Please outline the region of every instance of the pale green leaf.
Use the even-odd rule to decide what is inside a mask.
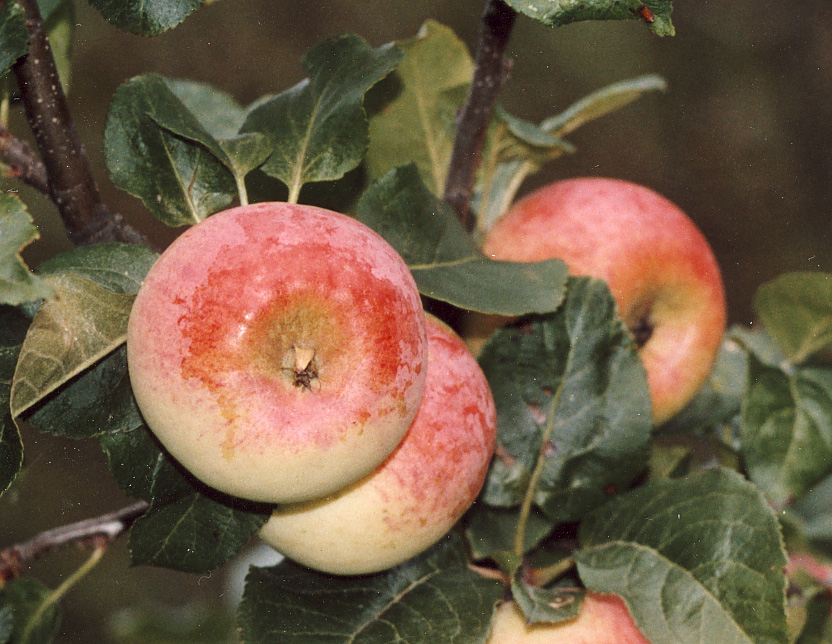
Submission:
[[[754,306],[757,314],[769,333],[784,351],[791,362],[798,363],[821,351],[832,348],[832,274],[816,272],[793,272],[781,276],[761,286],[755,295]]]
[[[473,62],[464,43],[449,28],[434,21],[427,21],[416,37],[399,43],[404,52],[404,58],[393,75],[386,81],[384,89],[396,95],[370,120],[370,146],[367,156],[367,166],[371,178],[379,178],[395,167],[412,163],[416,164],[428,188],[437,196],[442,193],[454,139],[457,112],[464,99],[473,74]]]
[[[11,407],[13,416],[18,416],[32,405],[118,347],[125,341],[127,322],[134,296],[129,294],[115,293],[80,275],[67,273],[45,277],[45,281],[54,289],[56,296],[44,302],[36,314],[22,347],[11,390]]]
[[[574,103],[563,112],[536,125],[511,116],[501,109],[497,109],[487,134],[472,205],[478,216],[477,226],[479,235],[484,235],[515,200],[516,193],[523,181],[546,164],[566,153],[574,152],[574,148],[561,138],[583,125],[626,106],[647,92],[666,89],[666,82],[656,75],[646,75],[612,84],[594,92]]]

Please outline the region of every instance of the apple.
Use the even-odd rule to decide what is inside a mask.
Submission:
[[[152,267],[138,293],[128,322],[127,343],[129,373],[136,400],[149,428],[171,455],[196,477],[213,488],[244,499],[273,503],[307,500],[338,490],[371,472],[392,452],[406,433],[421,401],[427,370],[427,342],[424,315],[416,285],[404,261],[380,236],[352,218],[320,208],[284,203],[261,203],[220,212],[193,226],[172,243]]]
[[[578,178],[552,183],[521,199],[493,226],[484,239],[483,252],[492,259],[526,262],[557,258],[565,260],[572,274],[601,278],[608,283],[622,318],[632,331],[647,373],[655,424],[661,424],[680,411],[693,398],[712,369],[726,325],[725,295],[718,264],[706,239],[692,221],[675,204],[646,187],[629,182],[605,178]]]
[[[587,592],[579,614],[575,619],[558,623],[544,623],[528,624],[520,609],[512,602],[503,603],[497,608],[492,625],[492,631],[486,644],[650,644],[635,624],[623,600],[616,595]]]
[[[347,575],[371,573],[390,568],[424,551],[448,532],[474,501],[483,484],[495,444],[496,430],[496,412],[489,386],[474,357],[456,334],[436,318],[428,316],[427,328],[429,355],[425,392],[417,414],[406,436],[393,453],[374,472],[350,486],[326,498],[309,502],[279,506],[260,531],[260,537],[281,553],[299,563],[324,572]]]

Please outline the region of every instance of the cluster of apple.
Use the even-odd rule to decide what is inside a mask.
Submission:
[[[465,343],[442,322],[424,313],[415,283],[400,256],[378,235],[352,218],[319,208],[283,203],[261,203],[216,214],[181,235],[152,267],[137,297],[129,321],[127,346],[131,382],[144,419],[166,449],[197,478],[225,494],[278,505],[259,535],[283,554],[309,567],[336,574],[361,574],[387,569],[421,552],[441,538],[462,516],[480,492],[495,444],[496,412],[486,379]],[[628,182],[606,179],[576,179],[554,183],[518,201],[486,235],[482,252],[496,260],[527,261],[562,258],[574,274],[605,279],[637,343],[647,374],[656,425],[668,420],[692,399],[712,369],[726,323],[725,297],[717,262],[703,235],[677,206],[649,189]],[[645,642],[619,598],[588,593],[581,617],[564,627],[529,627],[511,602],[499,609],[490,642],[559,642],[586,635],[586,641]]]
[[[279,504],[259,535],[284,555],[312,568],[336,574],[363,574],[389,568],[421,552],[446,534],[473,502],[483,484],[495,442],[496,413],[488,384],[473,355],[450,328],[424,312],[415,283],[404,261],[379,235],[350,217],[315,207],[281,203],[261,203],[220,212],[186,231],[158,258],[139,291],[129,320],[127,344],[131,383],[143,417],[162,445],[193,475],[215,489],[247,500]]]

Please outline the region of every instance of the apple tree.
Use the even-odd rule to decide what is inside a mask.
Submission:
[[[309,77],[291,88],[263,87],[263,98],[242,106],[222,88],[147,72],[125,82],[112,96],[102,133],[109,179],[136,199],[144,213],[175,229],[187,229],[232,206],[274,201],[324,206],[352,216],[381,235],[407,263],[426,309],[454,327],[477,353],[496,405],[498,441],[481,493],[460,522],[428,550],[385,571],[360,576],[323,574],[286,559],[273,566],[251,566],[235,619],[241,642],[487,643],[498,607],[512,601],[525,622],[557,643],[560,626],[579,623],[582,607],[610,594],[621,599],[640,636],[653,644],[693,643],[778,644],[831,641],[832,367],[829,363],[832,280],[822,273],[790,273],[760,287],[755,299],[758,329],[728,328],[706,383],[682,411],[656,427],[638,333],[624,323],[607,282],[573,275],[561,257],[530,263],[493,260],[482,252],[482,240],[516,200],[529,176],[574,152],[569,133],[666,86],[658,76],[623,79],[585,96],[538,124],[509,113],[498,100],[511,66],[505,52],[515,21],[534,20],[556,27],[579,21],[631,20],[659,36],[673,36],[670,0],[488,0],[480,20],[480,42],[473,54],[449,28],[428,18],[419,32],[379,47],[352,33],[330,38],[312,47],[301,60]],[[132,563],[204,575],[226,563],[256,538],[275,506],[220,493],[197,480],[167,453],[146,425],[131,390],[125,344],[132,303],[162,249],[103,201],[61,85],[70,72],[71,0],[6,0],[0,3],[0,154],[5,189],[0,199],[0,494],[13,491],[27,465],[20,427],[100,446],[116,485],[136,502],[78,524],[60,525],[20,543],[0,545],[0,644],[48,643],[60,629],[61,600],[104,557],[115,539],[128,539]],[[90,0],[103,18],[124,31],[151,37],[173,29],[204,3],[198,0]],[[47,195],[75,248],[28,267],[20,251],[38,240],[38,214],[15,193],[20,181]],[[58,588],[50,588],[26,572],[33,561],[72,543],[89,549],[88,560]],[[9,130],[8,110],[22,110],[33,137]],[[500,320],[479,340],[471,329],[477,319]],[[615,641],[616,634],[586,629],[588,641]]]

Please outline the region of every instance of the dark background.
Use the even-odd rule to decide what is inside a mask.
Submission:
[[[522,190],[561,177],[583,175],[620,177],[646,184],[674,200],[697,222],[711,242],[722,267],[733,323],[751,323],[753,291],[762,283],[788,270],[832,270],[829,169],[832,146],[832,5],[826,0],[808,0],[790,4],[760,0],[676,0],[673,18],[678,36],[658,39],[638,22],[576,24],[555,30],[520,16],[509,47],[516,63],[501,102],[516,116],[536,122],[562,110],[575,100],[608,83],[652,72],[668,79],[668,92],[645,97],[622,111],[585,126],[570,136],[579,153],[556,161]],[[266,93],[284,90],[305,76],[299,57],[321,39],[343,32],[359,33],[374,46],[415,35],[424,20],[431,17],[450,26],[473,50],[478,32],[482,1],[347,0],[290,2],[283,0],[224,0],[199,10],[177,29],[153,39],[127,35],[108,25],[87,4],[78,3],[71,104],[107,202],[159,240],[172,236],[161,224],[149,223],[140,202],[113,189],[102,166],[101,139],[110,96],[124,79],[149,71],[211,83],[246,104]],[[0,499],[0,547],[45,528],[117,507],[126,501],[109,480],[100,457],[91,446],[27,435],[30,465],[15,493]],[[120,543],[70,598],[63,642],[106,641],[107,616],[135,602],[191,605],[194,598],[212,602],[223,592],[222,571],[207,579],[148,569],[127,570],[124,543]],[[26,190],[23,194],[42,229],[43,240],[26,251],[30,263],[68,245],[52,207]],[[53,586],[82,560],[83,554],[72,551],[55,555],[37,567],[36,573]],[[83,634],[72,630],[91,619],[93,629]]]

